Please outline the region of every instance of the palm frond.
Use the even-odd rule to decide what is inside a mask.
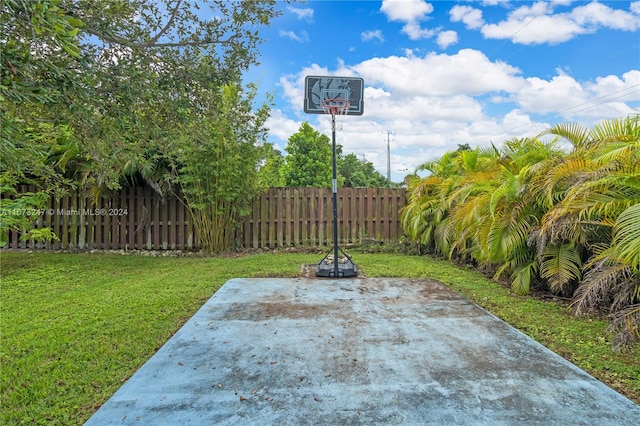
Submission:
[[[636,303],[628,306],[612,315],[612,321],[607,331],[616,334],[613,342],[614,346],[614,349],[619,350],[626,347],[629,347],[632,343],[640,341],[640,303]]]
[[[583,181],[588,180],[590,174],[596,167],[590,160],[580,157],[568,158],[564,161],[553,168],[536,185],[541,193],[545,195],[548,205],[553,205],[566,197],[566,191],[576,187]]]
[[[572,282],[578,281],[581,277],[582,260],[578,251],[574,243],[565,243],[567,244],[547,245],[542,256],[542,261],[540,265],[541,277],[547,279],[551,291],[556,292],[564,291]]]
[[[565,123],[561,124],[558,124],[552,127],[545,132],[543,132],[543,135],[555,135],[563,138],[572,144],[574,148],[581,148],[589,141],[590,137],[589,129],[580,124],[574,123]]]
[[[600,255],[600,259],[595,265],[585,273],[583,279],[575,292],[571,304],[576,310],[576,314],[587,312],[595,308],[610,304],[612,299],[612,295],[616,293],[612,290],[622,281],[631,276],[631,271],[630,266],[615,262],[612,262],[606,257],[606,250]]]
[[[625,118],[612,119],[604,120],[593,127],[589,134],[590,139],[597,143],[602,142],[606,143],[612,140],[619,140],[638,141],[640,138],[640,122],[637,117],[636,118],[629,117]]]
[[[626,162],[631,156],[635,152],[640,148],[640,142],[638,141],[632,142],[622,141],[618,137],[609,142],[598,149],[592,149],[591,156],[598,164],[606,164],[616,162]]]
[[[501,212],[496,212],[492,217],[488,231],[486,241],[486,251],[488,259],[492,261],[502,261],[504,258],[503,243],[505,235],[508,230],[508,218]]]
[[[535,217],[518,213],[518,206],[514,206],[511,215],[507,234],[505,235],[505,239],[503,243],[504,250],[507,254],[515,251],[522,247],[526,247],[530,233],[534,225]]]
[[[452,242],[456,239],[455,232],[455,227],[453,221],[448,217],[442,220],[437,226],[434,231],[434,239],[436,250],[439,253],[446,256],[451,256],[451,250],[450,250]]]
[[[613,245],[619,259],[623,262],[629,265],[636,270],[640,270],[640,204],[635,204],[623,211],[618,217],[614,229]]]
[[[512,279],[511,288],[513,292],[519,295],[525,295],[529,293],[532,279],[537,272],[538,268],[538,263],[534,260],[527,263],[523,265],[516,269],[512,275]]]
[[[478,147],[477,149],[479,153],[482,157],[491,158],[498,158],[500,155],[499,151],[493,143],[491,143],[490,146],[486,147]]]

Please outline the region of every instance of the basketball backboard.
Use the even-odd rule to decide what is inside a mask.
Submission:
[[[362,78],[350,77],[322,76],[307,76],[305,79],[305,89],[304,112],[314,114],[325,114],[322,103],[324,100],[336,98],[345,99],[349,101],[350,105],[345,115],[362,115],[364,111],[363,95],[364,89],[364,82]]]

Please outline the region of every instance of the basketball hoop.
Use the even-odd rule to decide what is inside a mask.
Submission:
[[[342,252],[348,261],[344,263],[340,262],[339,251],[338,222],[338,199],[336,139],[336,115],[363,115],[363,102],[364,82],[362,78],[326,76],[328,77],[306,76],[305,81],[304,112],[315,114],[329,114],[331,118],[332,164],[332,194],[333,216],[333,262],[328,262],[329,254],[316,267],[316,276],[323,277],[343,278],[357,276],[357,268],[346,253]]]
[[[322,107],[325,113],[333,116],[338,115],[346,115],[349,110],[351,103],[349,100],[341,98],[330,98],[322,100]]]

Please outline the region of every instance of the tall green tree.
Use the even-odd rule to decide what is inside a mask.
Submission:
[[[247,69],[257,63],[260,42],[259,29],[267,25],[277,13],[272,0],[231,1],[217,0],[145,0],[126,2],[119,0],[7,0],[0,3],[0,18],[2,38],[1,77],[2,128],[1,184],[3,188],[12,188],[18,183],[34,183],[47,192],[75,185],[97,195],[102,188],[115,189],[123,184],[127,175],[138,175],[159,192],[170,191],[172,178],[181,168],[170,166],[176,164],[176,141],[187,140],[185,132],[212,112],[211,95],[222,95],[224,87],[236,86]]]
[[[78,121],[85,149],[92,158],[109,159],[100,161],[93,173],[95,184],[116,187],[120,184],[123,164],[130,170],[136,170],[159,188],[163,187],[157,165],[167,164],[163,157],[172,150],[173,141],[181,136],[174,133],[182,124],[209,108],[208,89],[237,83],[252,64],[257,64],[260,42],[259,29],[267,25],[277,13],[271,0],[246,1],[148,0],[132,2],[113,0],[80,0],[67,3],[67,12],[84,22],[81,47],[91,59],[92,72],[85,74],[87,86],[95,88],[91,107],[101,113],[87,121]]]
[[[357,157],[356,154],[352,153],[338,157],[338,173],[342,178],[344,187],[390,187],[394,184],[376,170],[373,164],[369,161]]]
[[[0,93],[0,193],[11,196],[0,200],[1,215],[0,220],[0,246],[5,245],[8,230],[22,232],[22,238],[47,240],[54,237],[50,230],[32,228],[34,216],[25,213],[43,208],[51,193],[58,193],[71,182],[60,173],[61,162],[51,162],[51,157],[64,151],[64,147],[73,135],[73,130],[60,119],[69,104],[69,96],[77,92],[84,93],[84,89],[78,82],[77,71],[80,66],[80,50],[78,46],[78,33],[82,26],[82,22],[66,14],[57,0],[36,0],[28,2],[17,0],[7,0],[0,4]],[[19,194],[14,187],[21,183],[38,184],[42,189],[35,193]]]
[[[285,186],[302,187],[331,187],[332,177],[332,148],[330,139],[325,135],[321,134],[310,126],[308,122],[304,122],[301,126],[298,132],[291,136],[288,141],[286,157],[282,175]]]
[[[199,112],[208,105],[198,97],[199,89],[237,82],[250,66],[257,63],[260,27],[266,26],[277,13],[271,0],[244,1],[148,0],[125,2],[118,0],[6,0],[0,7],[3,38],[2,73],[3,145],[16,148],[6,154],[16,166],[24,163],[29,174],[50,179],[51,170],[42,165],[41,155],[21,140],[31,141],[41,126],[67,126],[78,147],[77,158],[93,162],[85,178],[85,184],[117,188],[121,183],[122,174],[136,168],[141,173],[155,168],[147,163],[162,162],[160,157],[169,151],[179,124],[189,117],[190,111]]]
[[[265,165],[264,169],[273,175],[273,167],[280,167],[281,185],[288,186],[331,187],[332,173],[332,146],[329,137],[321,134],[306,122],[300,127],[298,132],[291,136],[286,149],[287,153],[282,164],[279,157],[272,157]],[[337,178],[339,187],[389,187],[396,186],[375,169],[373,163],[359,158],[353,153],[343,155],[342,146],[338,144],[336,148]],[[272,177],[271,181],[276,182]]]
[[[264,160],[259,169],[259,182],[262,187],[267,188],[281,187],[284,186],[283,181],[283,177],[282,175],[285,162],[284,157],[280,151],[275,149],[272,144],[267,143],[263,145],[264,155]]]
[[[52,146],[61,138],[65,138],[57,113],[61,105],[68,103],[68,96],[76,90],[83,90],[76,82],[79,52],[77,35],[82,22],[66,15],[55,0],[36,0],[30,3],[17,0],[7,0],[0,5],[0,33],[4,35],[0,41],[2,53],[0,57],[0,104],[2,112],[0,116],[0,133],[2,144],[0,159],[1,178],[4,185],[13,185],[18,181],[39,177],[52,183],[56,181],[55,169],[47,161]]]

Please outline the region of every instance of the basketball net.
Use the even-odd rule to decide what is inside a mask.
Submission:
[[[349,100],[341,98],[329,98],[322,101],[322,107],[325,113],[326,114],[330,114],[332,117],[332,122],[336,130],[341,131],[343,125],[342,121],[336,122],[335,117],[337,115],[341,115],[343,116],[347,114],[352,103]]]
[[[352,103],[349,100],[341,98],[329,98],[322,101],[322,108],[326,114],[337,115],[346,115]]]

